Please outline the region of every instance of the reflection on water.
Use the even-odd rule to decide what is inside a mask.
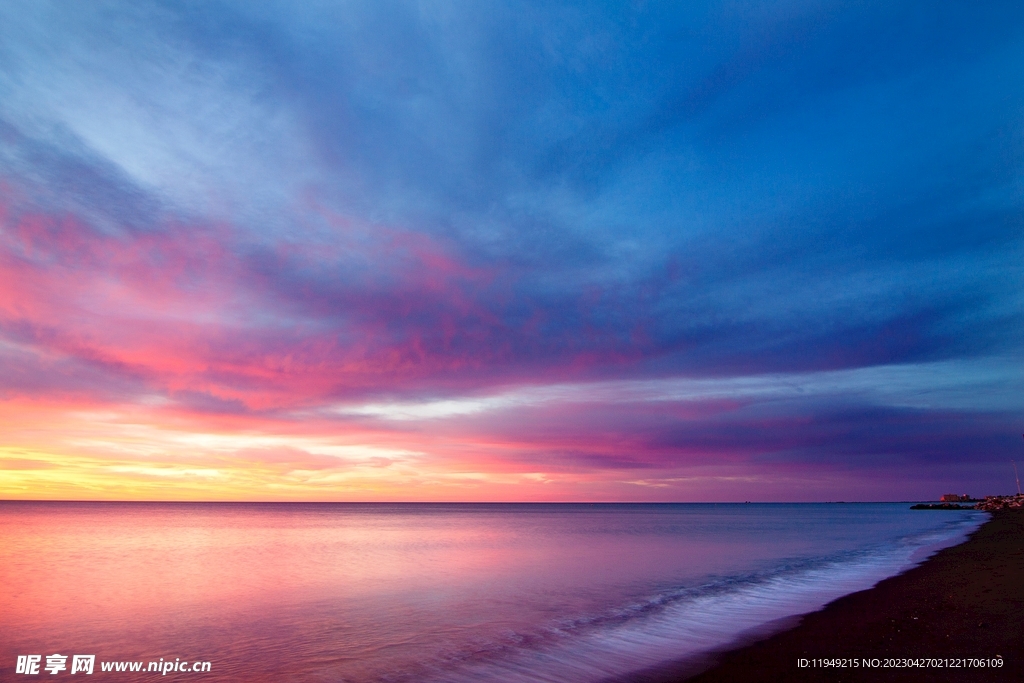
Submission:
[[[0,671],[6,679],[18,654],[96,654],[99,661],[175,659],[211,661],[213,670],[201,680],[322,680],[329,681],[518,679],[589,680],[661,657],[671,659],[706,632],[729,633],[794,607],[779,598],[804,585],[803,604],[845,575],[854,590],[900,568],[916,548],[964,533],[983,518],[974,512],[929,515],[908,511],[905,505],[478,505],[40,503],[0,503]],[[729,604],[740,605],[745,616],[732,622],[718,615],[701,628],[700,614],[729,614]],[[651,645],[674,649],[660,655]]]

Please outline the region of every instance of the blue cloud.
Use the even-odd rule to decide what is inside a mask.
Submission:
[[[335,329],[339,345],[371,330],[377,345],[418,343],[423,353],[462,359],[483,385],[498,378],[540,381],[554,373],[593,375],[722,374],[864,366],[1010,353],[1022,331],[1019,266],[1022,253],[1020,123],[1024,27],[1017,4],[797,3],[771,5],[647,3],[283,3],[172,3],[95,6],[11,2],[3,8],[2,54],[9,67],[0,79],[4,175],[40,208],[72,212],[89,224],[142,232],[230,222],[229,248],[243,265],[240,286],[265,299],[266,348],[277,348],[282,324]],[[451,261],[491,279],[408,277],[436,267],[392,249],[371,248],[385,233],[426,236]],[[345,242],[355,230],[331,224],[327,212],[359,226],[361,242]],[[297,245],[319,255],[292,257]]]

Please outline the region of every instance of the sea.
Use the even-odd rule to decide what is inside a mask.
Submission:
[[[988,517],[976,511],[912,511],[907,503],[819,504],[311,504],[5,502],[0,502],[0,680],[27,680],[17,673],[35,665],[45,678],[86,673],[112,680],[269,681],[378,683],[498,681],[575,683],[621,681],[740,643],[923,561],[940,548],[960,542]]]

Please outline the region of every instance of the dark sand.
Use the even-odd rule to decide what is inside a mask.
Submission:
[[[942,550],[921,565],[879,583],[876,587],[840,598],[818,612],[804,616],[795,628],[715,658],[718,664],[695,677],[686,678],[687,664],[682,662],[676,676],[661,670],[653,679],[706,683],[726,681],[1024,681],[1024,510],[998,511],[963,544]],[[1002,655],[1003,668],[903,668],[899,669],[865,668],[823,669],[798,667],[798,659],[873,658],[993,658]],[[923,511],[919,514],[945,514],[941,511]]]

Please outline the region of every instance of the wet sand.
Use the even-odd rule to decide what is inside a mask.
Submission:
[[[650,680],[696,683],[729,682],[806,681],[1024,681],[1024,510],[998,511],[963,544],[943,550],[918,567],[879,583],[876,587],[840,598],[820,611],[804,616],[796,627],[750,645],[698,662],[681,663],[675,671],[651,672]],[[968,662],[959,662],[962,668],[865,668],[863,659],[886,661],[916,658],[937,658],[956,665],[956,658],[989,659],[1002,658],[1003,667],[968,667]],[[860,667],[818,668],[813,660],[855,659]],[[944,514],[940,511],[924,511],[920,514]],[[694,668],[707,669],[693,677]],[[807,660],[805,667],[797,665],[800,659]]]

